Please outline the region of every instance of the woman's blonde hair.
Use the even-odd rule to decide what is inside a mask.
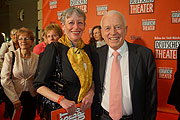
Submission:
[[[47,32],[51,30],[52,30],[56,31],[60,38],[63,34],[63,32],[60,26],[57,24],[52,23],[52,24],[47,25],[45,28],[45,37],[47,37]]]
[[[18,30],[13,28],[10,32],[10,35],[12,35],[16,34]]]

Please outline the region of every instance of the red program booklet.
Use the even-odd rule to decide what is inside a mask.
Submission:
[[[77,104],[76,103],[77,109],[78,110],[74,113],[76,114],[70,115],[69,116],[65,109],[62,108],[51,112],[51,120],[91,120],[91,108],[90,108],[84,112],[82,112],[80,111],[80,107],[81,103]]]

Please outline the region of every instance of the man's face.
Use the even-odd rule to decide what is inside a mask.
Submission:
[[[104,18],[102,22],[102,27],[101,32],[102,30],[102,36],[104,39],[107,45],[111,47],[112,49],[116,50],[120,48],[123,44],[125,39],[126,31],[125,23],[124,23],[123,19],[120,15],[116,13],[111,13],[113,14],[104,16]]]

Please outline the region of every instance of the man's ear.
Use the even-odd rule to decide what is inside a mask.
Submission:
[[[104,38],[104,33],[103,35],[102,27],[100,30],[102,38]]]

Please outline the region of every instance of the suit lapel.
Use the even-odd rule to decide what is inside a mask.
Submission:
[[[103,86],[104,82],[105,73],[106,65],[107,56],[108,50],[108,46],[107,45],[99,49],[99,64],[100,68],[99,66],[100,71],[98,72],[100,72],[100,76],[101,86]]]
[[[132,44],[127,42],[129,51],[129,77],[130,87],[131,93],[132,93],[134,85],[135,79],[135,75],[137,72],[137,67],[139,59],[139,56],[138,56],[136,47]]]

